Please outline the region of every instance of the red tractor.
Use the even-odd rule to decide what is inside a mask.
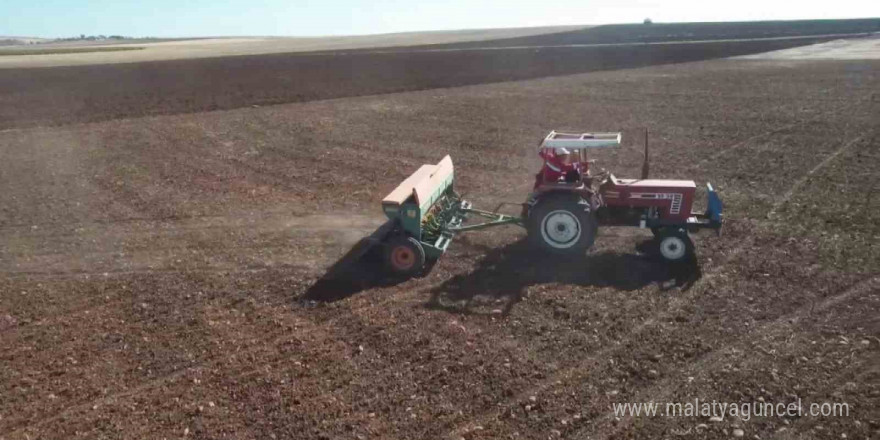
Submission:
[[[642,179],[620,179],[605,171],[592,176],[585,150],[620,145],[621,133],[587,133],[575,134],[551,132],[540,144],[540,154],[545,164],[536,177],[534,189],[522,206],[522,213],[517,216],[475,209],[454,191],[454,169],[451,158],[447,155],[438,165],[424,165],[396,188],[382,201],[382,209],[390,220],[369,239],[373,245],[383,247],[387,268],[393,274],[407,276],[420,272],[427,259],[437,259],[446,251],[456,233],[512,224],[527,228],[529,241],[537,247],[555,254],[574,255],[582,254],[593,245],[599,226],[634,226],[651,229],[656,237],[660,255],[666,260],[674,262],[686,259],[693,252],[693,244],[688,234],[701,229],[714,229],[720,234],[722,223],[722,203],[711,185],[707,185],[708,193],[707,209],[703,212],[691,212],[696,190],[695,182],[688,180],[670,180],[648,179],[647,144]],[[470,216],[489,220],[475,224],[467,221]]]
[[[634,226],[651,229],[657,239],[660,255],[668,261],[681,261],[693,251],[693,244],[687,233],[707,228],[720,232],[722,224],[722,203],[711,185],[707,184],[708,196],[706,212],[691,212],[696,190],[696,182],[689,180],[648,179],[647,147],[642,179],[619,179],[607,171],[592,175],[589,167],[592,162],[586,158],[586,149],[610,147],[620,144],[621,133],[558,133],[553,131],[541,142],[539,155],[544,159],[544,166],[537,176],[534,191],[527,200],[522,213],[531,243],[551,253],[566,254],[582,253],[593,245],[599,226]]]

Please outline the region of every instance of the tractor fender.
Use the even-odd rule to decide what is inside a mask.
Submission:
[[[596,212],[600,205],[600,201],[596,194],[591,189],[576,190],[554,189],[552,190],[534,192],[530,194],[524,206],[528,212],[522,217],[527,218],[530,214],[542,201],[554,199],[560,197],[579,197],[589,203],[585,205],[585,212]]]

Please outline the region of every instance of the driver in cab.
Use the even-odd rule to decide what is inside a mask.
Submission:
[[[538,154],[545,160],[542,168],[536,176],[536,180],[534,188],[538,188],[540,185],[548,183],[558,183],[561,181],[568,183],[576,182],[580,179],[581,169],[581,165],[568,149],[564,148],[545,148]]]

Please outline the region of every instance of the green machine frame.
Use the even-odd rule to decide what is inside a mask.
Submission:
[[[398,233],[402,233],[419,241],[425,252],[427,258],[435,259],[440,257],[447,249],[456,233],[485,229],[491,227],[510,224],[524,226],[523,218],[496,212],[503,204],[494,211],[488,211],[473,208],[471,203],[462,199],[454,190],[454,175],[450,158],[446,170],[440,170],[447,158],[436,166],[426,165],[426,169],[418,171],[402,184],[402,196],[398,195],[397,201],[403,200],[402,204],[391,200],[394,193],[390,194],[383,202],[383,211],[395,226]],[[464,224],[471,215],[487,220],[481,223]],[[420,198],[417,190],[410,187],[419,186],[427,190],[422,193]],[[428,184],[420,185],[421,181],[431,180]]]

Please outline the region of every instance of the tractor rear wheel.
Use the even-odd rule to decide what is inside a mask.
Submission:
[[[424,249],[416,238],[401,236],[390,239],[386,246],[385,259],[388,270],[395,275],[404,276],[411,276],[419,272],[424,267],[426,258]]]
[[[594,244],[598,224],[588,201],[576,196],[551,195],[546,199],[539,201],[529,214],[527,225],[529,240],[531,244],[547,252],[563,255],[581,255]]]
[[[667,227],[659,230],[656,237],[660,256],[665,260],[669,262],[679,262],[684,260],[692,255],[694,247],[693,243],[688,235],[686,230],[679,228],[671,228]]]

